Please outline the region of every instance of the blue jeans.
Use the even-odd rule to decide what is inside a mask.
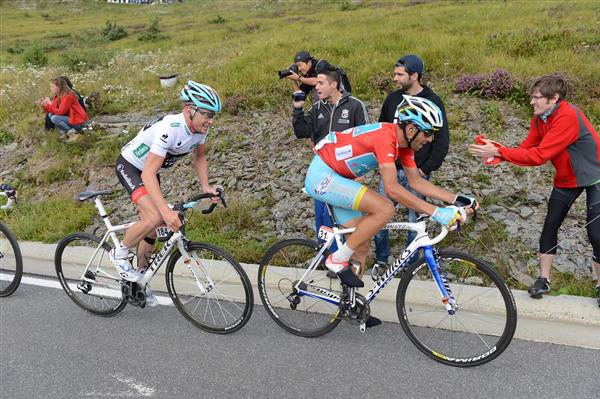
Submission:
[[[48,115],[51,121],[57,128],[63,132],[67,132],[68,130],[73,129],[80,131],[85,125],[85,123],[77,125],[72,125],[68,123],[69,117],[68,115],[57,115],[50,113]]]
[[[315,219],[315,223],[317,235],[321,226],[325,226],[332,227],[333,223],[331,218],[328,212],[324,202],[315,199],[314,201]],[[333,253],[333,252],[337,251],[337,245],[335,241],[332,244],[329,249],[329,253]],[[319,243],[324,242],[323,240],[318,239]]]
[[[389,247],[389,242],[388,238],[389,234],[388,230],[381,230],[374,236],[376,261],[379,262],[387,263],[390,254]],[[397,172],[397,176],[398,182],[402,184],[403,187],[421,199],[425,199],[425,197],[415,191],[409,186],[407,178],[405,174],[404,169],[400,168]],[[416,222],[418,215],[416,211],[412,209],[408,209],[408,222],[412,223]],[[416,236],[416,232],[409,230],[405,244],[406,247],[413,241]],[[378,186],[378,192],[385,196],[384,188],[382,179],[380,178]],[[430,176],[424,177],[429,181]],[[397,203],[392,200],[395,204]]]

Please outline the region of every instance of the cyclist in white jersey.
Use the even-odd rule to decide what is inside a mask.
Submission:
[[[177,212],[170,209],[161,192],[159,173],[174,164],[176,160],[190,152],[194,152],[194,168],[198,176],[203,192],[219,194],[208,182],[208,170],[205,152],[205,140],[216,113],[221,110],[221,101],[216,91],[208,86],[189,80],[180,93],[180,98],[184,104],[182,113],[162,117],[151,122],[144,126],[135,138],[124,146],[116,164],[116,172],[120,182],[130,194],[141,216],[141,220],[128,229],[120,247],[110,252],[111,259],[125,280],[136,282],[140,279],[147,263],[147,258],[152,252],[156,236],[154,230],[164,222],[171,231],[176,231],[182,226]],[[128,259],[129,250],[137,246],[138,270],[135,270]],[[148,288],[146,294],[148,304],[157,303]]]

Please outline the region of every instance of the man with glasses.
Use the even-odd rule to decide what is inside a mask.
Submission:
[[[141,220],[128,229],[120,247],[110,252],[111,259],[125,280],[136,282],[140,279],[154,246],[156,236],[155,229],[163,223],[172,231],[176,231],[182,226],[177,212],[170,209],[161,191],[159,173],[165,169],[170,167],[180,158],[191,152],[194,152],[194,168],[204,192],[218,194],[215,188],[208,183],[208,170],[205,152],[205,140],[216,113],[221,110],[221,101],[216,91],[208,86],[189,80],[180,93],[180,99],[183,103],[183,111],[178,114],[161,117],[152,121],[142,128],[136,137],[124,146],[116,163],[117,178],[129,193],[133,202],[137,205]],[[137,247],[138,259],[138,270],[134,269],[128,259],[129,250]],[[147,303],[152,306],[157,303],[147,288]]]
[[[534,113],[527,138],[517,148],[498,147],[488,140],[484,140],[484,145],[471,145],[469,151],[472,155],[487,158],[493,156],[520,166],[539,166],[551,161],[556,170],[553,187],[548,203],[548,210],[540,238],[540,259],[541,273],[528,292],[532,298],[540,298],[550,290],[550,270],[556,253],[558,231],[570,208],[581,193],[585,190],[587,199],[587,232],[592,248],[592,261],[597,277],[596,293],[598,305],[600,307],[600,138],[589,121],[580,109],[565,100],[567,93],[567,83],[560,74],[550,74],[538,78],[530,88],[531,103]]]
[[[449,136],[447,119],[443,102],[429,87],[421,83],[422,76],[424,71],[424,64],[420,57],[410,54],[399,59],[396,63],[394,69],[394,77],[398,90],[389,94],[385,100],[382,107],[379,122],[395,122],[395,114],[397,106],[402,102],[405,94],[426,99],[434,103],[440,110],[443,119],[443,123],[432,142],[425,143],[421,149],[415,151],[415,161],[419,175],[425,179],[429,180],[432,172],[439,169],[448,151],[449,145]],[[390,252],[387,230],[382,230],[375,235],[375,255],[376,259],[373,269],[373,277],[384,274],[387,265]],[[421,199],[425,199],[425,197],[416,192],[410,185],[406,174],[399,161],[396,161],[398,183]],[[418,216],[416,210],[408,208],[408,222],[415,222]],[[405,245],[407,246],[414,240],[416,233],[409,230]],[[384,194],[383,178],[379,180],[378,193]]]

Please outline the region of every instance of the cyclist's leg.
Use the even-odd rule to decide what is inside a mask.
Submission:
[[[153,252],[156,238],[156,233],[154,232],[145,237],[138,243],[137,250],[137,265],[138,271],[145,270],[148,266],[150,258]]]
[[[375,257],[377,263],[387,264],[389,257],[389,234],[388,230],[381,230],[374,235],[375,253]],[[385,196],[384,189],[383,181],[380,177],[378,185],[378,193]]]
[[[137,206],[142,219],[129,228],[126,233],[122,243],[122,247],[117,249],[119,253],[117,257],[126,256],[127,249],[136,247],[136,245],[146,237],[155,238],[155,229],[162,221],[159,210],[148,195],[141,179],[141,171],[128,162],[120,155],[116,163],[116,173],[119,180],[131,196],[132,200]],[[143,258],[145,253],[151,250],[150,245],[142,244],[141,251],[137,256]]]

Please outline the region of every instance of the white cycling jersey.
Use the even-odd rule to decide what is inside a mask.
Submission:
[[[128,143],[122,148],[121,153],[124,158],[138,169],[143,170],[149,152],[165,158],[162,168],[167,168],[172,166],[177,160],[190,152],[196,147],[204,143],[208,134],[192,133],[187,126],[184,119],[183,113],[172,115],[167,115],[152,121],[142,128],[135,138]]]

